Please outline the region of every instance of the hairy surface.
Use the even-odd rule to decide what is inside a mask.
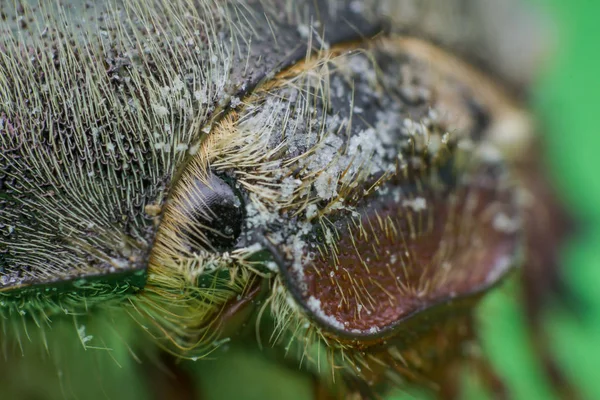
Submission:
[[[382,380],[376,365],[394,365],[399,378],[417,376],[416,364],[428,375],[438,360],[454,358],[455,348],[438,346],[438,353],[424,362],[420,354],[445,334],[460,340],[470,337],[466,313],[426,329],[421,337],[406,338],[369,358],[353,350],[381,342],[376,336],[416,312],[455,298],[470,297],[496,283],[518,259],[517,237],[522,228],[516,184],[505,163],[529,147],[532,126],[513,98],[530,79],[537,59],[531,51],[508,52],[514,36],[525,37],[520,44],[529,51],[536,41],[527,18],[514,22],[514,6],[468,0],[428,1],[154,0],[99,2],[23,2],[0,5],[0,293],[4,327],[20,342],[30,324],[48,328],[55,313],[72,315],[83,347],[91,341],[74,316],[89,316],[96,305],[138,324],[168,350],[191,359],[211,352],[246,320],[235,316],[263,301],[257,320],[266,312],[272,321],[267,335],[274,343],[298,343],[301,358],[312,359],[315,351],[327,348],[334,366],[340,365],[373,385]],[[474,239],[481,250],[499,245],[497,253],[461,253]],[[370,336],[364,344],[340,338],[351,333]],[[447,210],[440,211],[436,204],[453,199]],[[371,262],[381,272],[378,277],[368,269]],[[353,247],[356,254],[349,257],[344,247]],[[323,280],[336,289],[323,291]],[[396,362],[413,358],[402,368]],[[486,228],[472,228],[477,220]]]

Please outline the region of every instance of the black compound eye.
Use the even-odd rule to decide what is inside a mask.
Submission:
[[[178,205],[184,221],[182,232],[186,240],[193,251],[208,247],[213,250],[222,251],[233,247],[241,232],[243,220],[243,204],[239,195],[225,180],[210,171],[207,176],[191,178],[186,184],[187,198]]]

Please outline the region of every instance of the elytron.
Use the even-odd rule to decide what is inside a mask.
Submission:
[[[109,0],[101,1],[2,1],[0,11],[0,283],[4,369],[22,369],[34,380],[40,358],[55,371],[61,393],[15,394],[19,398],[77,398],[67,368],[92,375],[92,359],[109,354],[116,361],[102,366],[100,387],[121,385],[108,379],[121,366],[114,348],[125,345],[127,357],[143,365],[169,364],[173,371],[191,360],[208,363],[225,345],[254,341],[272,361],[315,377],[315,385],[330,397],[374,398],[410,384],[423,386],[440,396],[453,396],[447,387],[457,364],[473,362],[477,337],[472,318],[479,299],[507,278],[522,274],[532,255],[529,238],[553,237],[553,221],[537,222],[537,212],[550,206],[546,189],[536,175],[537,127],[523,104],[538,61],[536,20],[518,1],[432,0],[259,0]],[[70,347],[76,347],[87,361],[69,361]]]

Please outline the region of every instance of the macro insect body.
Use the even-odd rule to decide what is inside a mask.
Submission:
[[[409,381],[439,390],[455,363],[468,357],[462,345],[473,341],[472,312],[479,298],[525,260],[527,209],[536,198],[518,168],[535,145],[533,125],[517,94],[529,81],[533,60],[522,54],[509,57],[501,24],[512,19],[516,4],[468,1],[140,0],[89,2],[73,0],[2,2],[0,13],[0,288],[4,357],[32,374],[27,353],[44,354],[63,382],[64,336],[72,334],[81,353],[112,353],[119,342],[136,361],[151,347],[184,359],[203,359],[228,342],[249,336],[270,344],[338,396],[374,397]],[[72,382],[62,386],[64,397],[73,397]]]

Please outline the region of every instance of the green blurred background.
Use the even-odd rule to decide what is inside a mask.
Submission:
[[[535,108],[544,124],[548,166],[560,194],[579,224],[576,236],[566,244],[562,252],[563,278],[565,284],[575,295],[577,310],[558,304],[546,312],[544,327],[550,339],[551,350],[563,374],[574,384],[577,397],[588,399],[600,399],[600,227],[600,136],[597,131],[600,114],[600,24],[600,2],[593,0],[536,0],[535,4],[547,10],[556,26],[555,54],[553,63],[541,74],[533,101]],[[545,376],[541,373],[539,361],[535,359],[526,334],[525,317],[517,301],[506,292],[500,292],[485,301],[480,315],[493,315],[500,324],[488,329],[483,320],[484,347],[506,384],[511,399],[556,399]],[[471,387],[465,394],[465,398],[490,398],[484,390]]]
[[[600,69],[600,2],[593,0],[540,0],[536,2],[548,9],[557,25],[556,60],[540,78],[535,98],[535,107],[545,124],[548,164],[560,194],[579,223],[578,233],[565,247],[562,254],[565,285],[576,294],[578,308],[576,314],[558,304],[545,315],[545,327],[549,335],[553,354],[558,361],[562,372],[575,384],[579,396],[588,399],[600,399],[600,291],[600,136],[597,131],[600,114],[600,80],[598,76]],[[538,365],[531,360],[524,332],[522,311],[508,298],[495,298],[485,306],[499,308],[508,318],[502,322],[509,330],[485,331],[486,348],[501,348],[503,351],[490,351],[490,355],[509,385],[511,397],[518,399],[551,399],[548,383],[540,377]]]

